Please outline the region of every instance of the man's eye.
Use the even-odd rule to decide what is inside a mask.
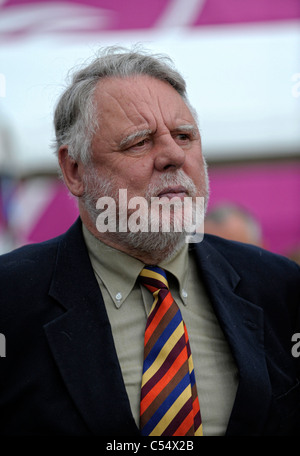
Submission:
[[[189,134],[181,133],[179,134],[177,134],[176,137],[177,141],[182,142],[186,142],[190,140],[191,139]]]
[[[147,140],[145,139],[142,140],[132,146],[133,147],[143,147],[146,143]]]
[[[147,147],[150,141],[150,139],[149,138],[145,138],[135,143],[128,148],[128,150],[143,149]]]

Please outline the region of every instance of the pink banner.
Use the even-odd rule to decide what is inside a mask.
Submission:
[[[300,0],[209,0],[204,2],[203,8],[194,23],[195,26],[231,24],[239,23],[256,22],[281,21],[285,20],[298,19],[300,18]]]
[[[192,27],[253,22],[291,20],[300,18],[300,0],[153,0],[149,1],[135,0],[67,0],[60,2],[29,0],[0,0],[0,40],[21,38],[28,35],[43,33],[95,34],[100,32],[130,30],[139,30],[178,27]]]
[[[248,164],[229,167],[220,167],[210,168],[211,194],[209,208],[213,208],[216,204],[228,203],[242,206],[255,216],[262,228],[264,241],[264,247],[276,253],[287,254],[296,246],[300,249],[300,207],[299,203],[300,187],[300,162],[291,162],[256,164]]]

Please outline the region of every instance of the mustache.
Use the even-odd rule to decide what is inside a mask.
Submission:
[[[178,186],[182,187],[186,190],[187,196],[192,196],[190,197],[196,196],[197,192],[196,186],[190,177],[185,174],[183,170],[179,170],[175,172],[173,171],[159,176],[158,181],[154,184],[149,185],[145,195],[146,200],[150,200],[152,197],[156,197],[168,187],[174,187]]]
[[[90,213],[96,214],[96,203],[99,197],[105,196],[109,196],[115,199],[117,203],[119,200],[119,188],[116,181],[112,178],[108,179],[107,177],[99,176],[93,168],[84,177],[84,184],[85,190],[82,198],[85,205]],[[185,174],[185,172],[181,170],[169,172],[159,175],[156,184],[150,183],[144,195],[138,195],[144,197],[149,204],[152,197],[156,197],[168,187],[174,187],[179,186],[184,188],[188,196],[193,197],[197,195],[197,189],[191,178]]]

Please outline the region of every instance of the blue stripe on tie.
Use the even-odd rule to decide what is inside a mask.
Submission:
[[[172,405],[189,384],[190,384],[189,373],[187,373],[178,384],[161,405],[156,411],[146,424],[142,430],[142,435],[149,435],[153,430]]]
[[[158,355],[164,345],[173,333],[178,326],[182,321],[182,319],[180,311],[178,310],[171,321],[165,329],[152,348],[147,357],[144,361],[144,364],[143,373],[147,371],[148,369],[152,364]]]
[[[190,374],[191,387],[192,385],[192,388],[195,383],[195,376],[194,369],[193,369]]]
[[[146,266],[143,268],[154,272],[161,275],[167,280],[166,272],[162,268],[155,266]]]

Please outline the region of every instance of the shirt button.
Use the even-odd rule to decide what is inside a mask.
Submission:
[[[186,291],[187,290],[182,289],[182,296],[183,298],[187,298],[188,294]]]
[[[121,292],[118,292],[115,297],[118,302],[120,302],[122,300],[122,296]]]

